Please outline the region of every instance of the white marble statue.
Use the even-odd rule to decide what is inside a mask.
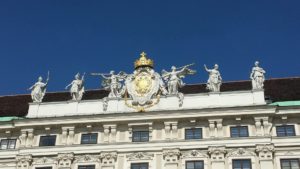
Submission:
[[[121,82],[126,78],[127,74],[124,72],[122,72],[122,71],[117,74],[112,70],[109,74],[97,73],[92,73],[91,75],[101,76],[103,78],[102,85],[106,90],[110,91],[108,98],[121,98],[124,93]]]
[[[168,90],[169,94],[178,94],[178,93],[179,88],[183,87],[185,84],[182,80],[186,75],[191,75],[196,73],[196,71],[194,70],[189,69],[188,67],[194,65],[192,64],[184,66],[183,67],[177,68],[174,66],[171,67],[171,72],[168,72],[164,70],[162,70],[162,78],[166,81],[168,86]]]
[[[264,69],[260,67],[259,66],[259,62],[257,61],[256,60],[255,65],[252,69],[252,71],[250,75],[250,79],[252,80],[252,89],[254,90],[259,89],[263,89],[264,85],[265,78],[264,74],[266,73]]]
[[[32,101],[38,103],[42,102],[43,99],[46,92],[46,88],[49,80],[49,73],[48,71],[48,76],[46,82],[42,82],[43,80],[44,79],[40,76],[38,79],[38,82],[37,82],[32,86],[27,90],[31,90],[31,93]]]
[[[84,88],[84,79],[85,73],[80,79],[80,75],[78,72],[75,76],[75,78],[70,84],[65,87],[65,89],[68,89],[70,86],[70,92],[72,99],[72,100],[79,101],[81,100],[85,91]]]
[[[207,85],[206,87],[209,91],[214,92],[220,92],[220,88],[222,83],[222,78],[220,73],[218,69],[220,67],[216,64],[215,64],[213,69],[208,69],[205,64],[204,66],[205,70],[209,73],[209,77],[207,81]]]

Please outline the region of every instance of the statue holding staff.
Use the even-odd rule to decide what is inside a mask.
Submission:
[[[264,74],[266,73],[264,69],[260,67],[259,66],[259,62],[257,61],[256,60],[255,65],[252,69],[252,71],[250,75],[250,79],[252,80],[252,89],[254,90],[259,89],[263,89],[264,85],[265,78]]]
[[[37,82],[32,86],[27,90],[31,90],[31,95],[32,101],[38,103],[42,102],[43,99],[46,92],[46,88],[49,80],[49,70],[48,72],[47,79],[45,83],[43,81],[42,83],[43,79],[40,75]]]
[[[208,69],[205,64],[204,66],[205,70],[209,73],[209,78],[208,78],[206,87],[209,91],[214,92],[220,92],[220,88],[222,83],[222,78],[220,73],[218,69],[220,67],[216,64],[215,64],[213,69]]]
[[[114,73],[116,72],[112,70],[109,74],[97,73],[91,73],[91,75],[96,76],[100,76],[103,78],[102,85],[106,90],[110,91],[108,98],[121,98],[124,93],[121,82],[127,77],[127,75],[124,71],[123,73],[122,71],[117,74]]]
[[[187,75],[191,75],[196,73],[196,71],[188,68],[189,67],[195,64],[190,64],[188,65],[177,68],[174,66],[171,67],[171,72],[168,72],[164,70],[162,70],[162,78],[167,82],[168,90],[169,94],[173,94],[177,95],[178,93],[179,88],[183,87],[186,84],[181,80]]]
[[[81,78],[80,79],[80,75],[78,72],[75,76],[75,78],[70,84],[65,87],[66,91],[71,85],[70,91],[70,95],[71,93],[72,100],[79,101],[81,100],[85,91],[84,88],[84,80],[85,72]]]

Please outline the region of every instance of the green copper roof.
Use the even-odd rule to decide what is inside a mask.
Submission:
[[[275,102],[269,105],[283,106],[300,106],[300,101],[284,101],[282,102]]]
[[[24,119],[22,117],[10,116],[8,117],[0,117],[0,122],[4,122],[11,121],[17,119]]]

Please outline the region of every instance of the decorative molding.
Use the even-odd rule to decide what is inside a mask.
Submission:
[[[179,149],[165,149],[167,150],[163,150],[163,157],[166,158],[171,157],[175,157],[179,158],[181,155],[181,153]]]
[[[104,152],[100,154],[100,159],[103,166],[107,165],[105,166],[112,165],[112,167],[115,163],[117,159],[117,152]]]
[[[224,146],[220,147],[209,147],[208,149],[208,153],[211,155],[213,155],[226,154],[227,152]]]
[[[63,154],[58,154],[58,157],[56,158],[58,163],[59,167],[71,167],[71,165],[74,159],[74,154],[72,153],[61,153]]]
[[[188,151],[182,152],[182,158],[208,158],[208,156],[206,152],[198,150],[190,150],[192,151]]]
[[[129,160],[133,161],[134,160],[152,160],[154,156],[154,154],[152,154],[144,152],[136,152],[131,154],[130,154],[126,156]]]
[[[34,159],[32,164],[34,165],[38,165],[51,164],[57,164],[57,160],[55,158],[47,157],[44,157],[40,158]]]
[[[248,156],[256,156],[255,152],[248,149],[242,148],[236,148],[238,149],[234,149],[230,151],[229,151],[226,157],[228,158],[229,157],[233,157]]]
[[[79,163],[94,162],[100,162],[100,156],[98,155],[87,155],[89,154],[85,155],[76,156],[74,162]]]
[[[274,152],[275,150],[275,148],[273,144],[264,144],[262,145],[258,145],[256,146],[256,150],[255,151],[259,153],[262,152],[266,153],[267,152]]]
[[[29,169],[29,165],[30,166],[33,159],[32,160],[32,155],[30,154],[26,154],[28,155],[17,155],[16,157],[17,169]]]

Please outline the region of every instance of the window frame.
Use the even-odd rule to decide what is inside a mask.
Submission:
[[[35,169],[53,169],[53,167],[51,166],[47,166],[43,167],[35,167]]]
[[[17,139],[15,138],[8,138],[6,139],[1,139],[0,144],[0,150],[3,150],[16,149],[16,147]],[[6,148],[4,149],[2,149],[2,145],[4,141],[7,141]],[[9,146],[12,140],[13,142],[14,140],[14,147],[13,148],[9,148],[11,147]]]
[[[289,158],[291,159],[287,158],[289,159],[280,159],[280,168],[283,169],[284,169],[282,165],[284,163],[281,163],[285,160],[289,160],[290,168],[291,169],[291,160],[297,160],[298,162],[298,168],[300,168],[300,159],[296,158]]]
[[[149,169],[149,163],[147,162],[142,162],[140,163],[131,163],[130,165],[130,169],[134,169],[132,168],[133,166],[131,165],[142,165],[146,164],[147,165],[147,169]],[[140,168],[141,168],[141,166],[137,166]]]
[[[194,165],[194,169],[196,169],[195,166],[195,162],[199,162],[202,163],[203,168],[200,169],[204,169],[204,161],[202,160],[187,160],[189,161],[185,161],[185,169],[187,169],[187,163],[192,162]]]
[[[185,132],[184,137],[185,135],[185,140],[192,140],[203,139],[203,129],[200,127],[195,127],[191,128],[185,128]],[[195,134],[197,129],[198,130],[200,131],[200,138],[195,138],[196,134]],[[187,131],[192,131],[193,135],[192,134],[192,138],[188,138],[187,132],[188,133]]]
[[[291,125],[287,124],[288,125],[280,125],[276,126],[276,136],[279,137],[283,137],[296,136],[296,134],[295,125]],[[288,127],[292,127],[292,131],[293,131],[292,135],[288,135],[287,128]],[[284,135],[279,134],[278,129],[279,128],[284,128]]]
[[[252,163],[251,159],[232,159],[232,169],[236,169],[234,167],[234,162],[237,161],[242,161],[240,162],[245,161],[249,161],[249,163],[250,169],[252,169]],[[243,164],[242,162],[239,168],[241,169],[244,169]]]
[[[240,125],[236,126],[230,126],[230,137],[233,138],[238,138],[249,137],[249,128],[246,124],[245,126],[243,125]],[[234,136],[232,130],[233,129],[237,129],[238,131],[238,135]],[[242,129],[245,128],[246,130],[246,135],[244,136],[245,135],[241,135],[241,129]]]
[[[97,133],[82,133],[81,135],[81,139],[80,144],[98,144],[98,138],[99,134]],[[89,141],[88,143],[84,143],[83,140],[82,141],[84,135],[90,135]],[[91,141],[91,137],[92,135],[96,135],[96,139],[95,142],[90,142]]]
[[[42,135],[44,136],[40,136],[39,143],[39,147],[43,147],[56,146],[57,139],[57,135]],[[51,138],[49,137],[54,137],[54,145],[41,145],[42,141],[41,143],[42,138],[47,138],[45,137]]]
[[[96,165],[94,164],[88,164],[86,165],[79,165],[78,164],[77,169],[82,169],[80,167],[95,167],[92,169],[96,169]],[[84,168],[84,169],[85,169],[86,168]],[[88,168],[88,169],[89,169],[90,168]]]
[[[134,130],[136,131],[132,131],[132,142],[149,142],[150,140],[150,132],[147,130]],[[142,137],[141,133],[147,133],[147,140],[143,140]],[[138,138],[134,136],[137,136],[134,134],[139,133],[138,139],[135,138]]]

